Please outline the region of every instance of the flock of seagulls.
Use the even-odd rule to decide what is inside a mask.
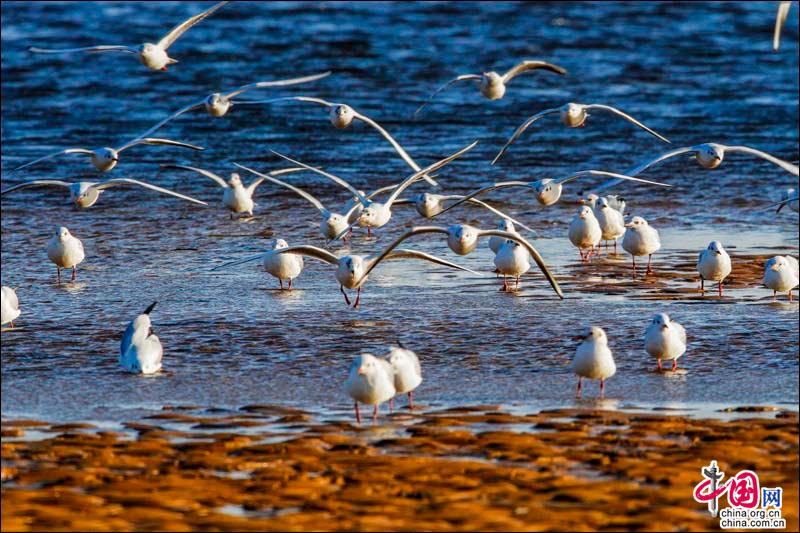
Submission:
[[[798,177],[798,166],[752,147],[707,143],[674,149],[649,159],[622,173],[591,169],[577,171],[563,178],[491,183],[465,195],[422,192],[403,197],[410,186],[423,182],[438,185],[432,175],[475,147],[477,141],[425,167],[418,164],[392,135],[376,121],[347,104],[306,96],[248,100],[239,97],[254,90],[313,83],[332,74],[328,71],[319,74],[247,84],[230,91],[213,93],[170,114],[139,136],[115,148],[67,148],[16,167],[15,172],[62,155],[85,154],[99,173],[113,171],[122,152],[138,145],[159,145],[201,151],[202,147],[151,135],[182,115],[203,108],[211,117],[223,117],[236,105],[267,105],[296,102],[324,107],[334,128],[347,128],[358,119],[379,133],[412,171],[401,182],[366,193],[339,176],[273,151],[293,167],[264,172],[236,163],[235,167],[256,177],[247,185],[236,171],[227,179],[206,169],[182,164],[163,164],[160,169],[192,172],[210,179],[222,188],[222,204],[232,217],[254,215],[254,192],[264,182],[292,191],[318,210],[325,248],[309,244],[291,244],[276,237],[266,251],[214,267],[214,271],[260,260],[265,271],[289,290],[304,268],[304,258],[313,258],[335,267],[335,278],[347,306],[359,307],[367,276],[385,260],[417,259],[480,276],[485,275],[431,254],[398,246],[406,240],[440,234],[450,250],[461,257],[473,252],[483,236],[494,254],[494,274],[502,277],[502,291],[514,291],[534,262],[559,299],[565,297],[559,283],[533,244],[517,228],[534,236],[536,231],[475,197],[512,186],[533,189],[535,201],[546,207],[558,203],[565,185],[580,178],[608,178],[586,195],[568,227],[568,240],[578,249],[582,262],[599,253],[601,243],[613,242],[615,254],[620,237],[623,250],[631,255],[634,278],[637,258],[647,257],[646,275],[652,273],[652,257],[662,248],[658,231],[641,216],[629,216],[624,199],[601,192],[627,181],[661,188],[671,185],[637,177],[657,164],[684,154],[692,156],[703,169],[719,168],[727,153],[741,153],[763,159]],[[420,361],[414,351],[396,345],[382,358],[364,352],[353,361],[344,388],[355,403],[355,416],[361,422],[359,404],[374,405],[373,416],[377,418],[379,405],[405,393],[413,409],[413,391],[423,382]],[[430,220],[464,203],[476,206],[499,218],[497,229],[483,229],[464,224],[413,227],[381,250],[369,255],[337,254],[329,249],[336,241],[352,239],[354,227],[366,228],[369,234],[390,224],[394,206],[413,204],[419,215]],[[120,345],[119,366],[132,373],[153,374],[162,368],[163,348],[151,325],[155,302],[128,325]],[[229,3],[223,1],[177,25],[159,41],[138,46],[108,45],[61,49],[30,48],[33,53],[118,52],[133,54],[149,69],[163,71],[178,61],[168,55],[168,50],[185,32]],[[207,202],[135,179],[114,178],[101,181],[70,182],[46,179],[30,180],[2,191],[1,195],[28,188],[55,187],[69,190],[71,202],[78,208],[90,208],[109,187],[136,186],[203,206]],[[604,394],[605,381],[615,374],[616,367],[605,330],[593,326],[580,336],[571,369],[578,375],[577,396],[582,395],[583,379],[600,380],[600,397]],[[518,127],[490,164],[494,165],[535,121],[555,113],[568,128],[584,127],[591,113],[604,112],[623,119],[667,144],[671,140],[613,105],[569,103],[533,114]],[[509,81],[524,73],[540,70],[564,76],[568,72],[559,65],[539,60],[524,60],[504,73],[462,74],[438,88],[414,113],[419,114],[441,91],[460,81],[475,81],[481,94],[490,101],[504,98]],[[645,331],[645,351],[656,359],[659,371],[663,361],[671,361],[673,371],[687,347],[686,329],[665,314],[656,314]],[[86,258],[82,241],[60,225],[47,245],[47,256],[57,267],[57,280],[61,284],[61,269],[72,269],[71,281],[76,279],[78,265]],[[718,296],[723,297],[723,283],[732,271],[732,259],[717,239],[698,255],[697,268],[702,292],[706,281],[718,283]],[[307,171],[322,175],[343,189],[343,206],[337,210],[328,207],[312,193],[278,177]],[[800,283],[797,258],[777,255],[766,263],[763,284],[774,292],[787,292],[791,302],[793,288]],[[2,325],[11,324],[22,314],[14,288],[2,286]],[[775,26],[774,49],[778,49],[781,30],[791,3],[781,1]],[[795,189],[786,190],[776,210],[788,205],[797,212],[799,199]],[[356,290],[353,303],[346,290]]]

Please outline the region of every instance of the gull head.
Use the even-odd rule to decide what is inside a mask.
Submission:
[[[431,218],[442,211],[441,201],[439,195],[431,194],[426,192],[418,194],[414,197],[415,207],[420,215],[426,218]]]
[[[608,198],[602,197],[596,201],[596,205],[595,207],[600,210],[609,208],[609,203],[607,199]]]
[[[365,268],[363,257],[356,255],[350,255],[340,258],[337,270],[337,278],[341,285],[347,288],[353,289],[358,287],[366,280],[362,278]]]
[[[157,70],[166,71],[169,64],[175,63],[178,61],[169,57],[166,51],[157,45],[152,43],[144,43],[139,49],[139,58],[141,63],[153,70]]]
[[[411,355],[416,355],[412,351],[402,347],[392,346],[390,350],[388,361],[396,372],[412,368],[414,364],[414,359]]]
[[[498,225],[497,229],[501,231],[515,233],[516,231],[514,224],[510,220],[506,219],[501,219]]]
[[[571,128],[579,127],[583,125],[588,115],[584,106],[576,103],[569,103],[561,108],[560,117],[563,124]]]
[[[71,236],[70,232],[69,231],[66,227],[60,226],[56,228],[55,233],[55,237],[62,241]]]
[[[577,336],[576,339],[584,342],[593,343],[600,343],[607,344],[607,336],[605,332],[601,327],[591,326],[584,331],[582,335]]]
[[[598,194],[590,193],[584,198],[580,200],[579,201],[580,204],[587,205],[593,208],[595,207],[599,198]]]
[[[652,325],[661,328],[663,331],[669,329],[671,321],[669,316],[664,313],[660,313],[653,316]]]
[[[351,107],[345,104],[336,104],[331,107],[330,114],[330,120],[333,126],[339,129],[343,129],[348,127],[351,124],[355,117],[355,112]]]
[[[562,185],[559,183],[551,179],[543,179],[534,183],[533,186],[537,196],[537,200],[541,204],[547,206],[555,204],[560,198],[562,190]]]
[[[271,241],[271,248],[272,250],[276,250],[286,248],[288,247],[288,243],[284,239],[276,238]]]
[[[92,163],[99,171],[104,172],[111,170],[117,165],[119,157],[118,152],[114,149],[109,147],[105,147],[93,151],[91,158]]]
[[[461,224],[448,227],[448,236],[447,241],[448,245],[452,251],[459,255],[465,255],[471,252],[477,247],[478,239],[478,231],[473,227],[468,225]]]
[[[718,167],[722,162],[724,158],[724,149],[719,145],[712,143],[707,143],[699,146],[696,152],[696,159],[701,166],[708,169],[713,169]]]
[[[713,241],[709,244],[707,249],[711,252],[715,253],[717,255],[721,255],[724,251],[723,247],[720,241]]]
[[[86,208],[95,204],[99,197],[100,191],[96,188],[92,186],[92,183],[84,182],[71,186],[78,190],[73,191],[73,201],[76,206],[82,208]]]
[[[374,355],[367,353],[363,353],[356,357],[356,358],[351,365],[350,371],[351,375],[362,376],[367,379],[372,376],[373,376],[380,370],[378,360]]]
[[[625,224],[625,227],[635,229],[642,228],[648,226],[648,222],[643,218],[638,216],[634,216],[630,222]]]
[[[231,177],[228,181],[228,185],[232,188],[241,187],[242,185],[242,181],[240,175],[237,173],[231,173]]]
[[[386,224],[391,217],[391,211],[383,204],[375,202],[365,207],[360,214],[358,221],[359,226],[364,227],[379,228]]]
[[[767,262],[767,269],[778,272],[783,271],[790,268],[790,264],[786,257],[782,256],[775,256]]]
[[[228,112],[231,106],[231,101],[220,93],[213,93],[207,97],[204,103],[207,113],[212,116],[217,117],[222,117]]]
[[[577,217],[583,220],[589,219],[594,217],[592,209],[588,206],[582,206],[578,212]]]
[[[321,231],[327,240],[333,239],[348,227],[348,221],[343,215],[336,213],[328,213],[327,217],[322,220],[320,227]]]

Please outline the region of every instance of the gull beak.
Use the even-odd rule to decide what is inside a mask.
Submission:
[[[633,226],[633,224],[631,223],[626,223],[625,226],[627,228],[632,228]]]
[[[668,329],[668,325],[667,324],[663,324],[662,327],[663,331],[664,330]]]
[[[580,341],[585,339],[585,335],[577,335],[572,337],[572,340],[576,341]]]
[[[774,264],[770,267],[772,271],[777,271],[779,270],[779,266],[778,264]]]
[[[716,252],[715,250],[715,254],[717,255],[721,255],[721,252],[717,250]]]
[[[364,369],[361,366],[358,370],[357,374],[360,375],[364,375],[365,373]]]

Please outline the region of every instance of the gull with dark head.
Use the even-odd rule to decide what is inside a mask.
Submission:
[[[161,71],[167,71],[167,66],[179,62],[168,55],[167,50],[182,34],[229,2],[223,0],[205,11],[191,17],[174,28],[157,43],[145,43],[139,46],[113,45],[103,45],[79,48],[61,49],[45,49],[31,46],[30,51],[36,53],[64,53],[85,52],[89,53],[110,52],[121,52],[136,55],[141,63],[152,70]]]
[[[137,186],[197,204],[207,206],[205,202],[196,199],[173,191],[134,179],[122,178],[115,178],[100,182],[76,182],[72,183],[58,180],[34,180],[22,183],[4,190],[0,194],[2,196],[14,191],[27,188],[52,187],[68,188],[70,195],[70,201],[78,208],[87,208],[95,204],[103,192],[110,188],[116,187]]]
[[[533,60],[526,60],[517,65],[502,75],[494,71],[485,72],[481,75],[473,74],[460,75],[437,89],[415,112],[416,116],[439,93],[446,88],[455,83],[462,81],[474,81],[478,82],[478,87],[482,95],[489,100],[497,100],[502,98],[506,91],[506,84],[519,74],[534,70],[543,70],[563,75],[567,73],[565,69],[557,65],[543,61]]]
[[[530,117],[521,125],[517,129],[502,148],[492,162],[493,165],[503,156],[508,149],[526,130],[533,123],[543,117],[552,114],[558,113],[563,124],[571,128],[583,127],[587,118],[589,115],[588,111],[596,109],[606,111],[616,115],[630,122],[666,143],[670,142],[667,138],[654,131],[629,115],[616,108],[600,104],[590,104],[568,103],[558,108],[548,109],[540,112]]]

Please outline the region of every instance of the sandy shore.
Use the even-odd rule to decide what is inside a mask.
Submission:
[[[355,529],[380,530],[716,530],[719,524],[691,496],[701,468],[714,458],[729,476],[745,468],[757,472],[763,485],[784,487],[783,512],[789,531],[798,528],[798,414],[778,411],[774,417],[707,420],[662,415],[567,409],[531,415],[511,415],[489,406],[430,412],[396,413],[376,424],[358,427],[345,422],[318,422],[306,412],[269,406],[248,406],[233,414],[168,408],[144,422],[127,424],[128,433],[100,431],[86,424],[53,425],[25,420],[3,421],[2,530],[344,530]],[[186,432],[167,428],[184,425]]]

